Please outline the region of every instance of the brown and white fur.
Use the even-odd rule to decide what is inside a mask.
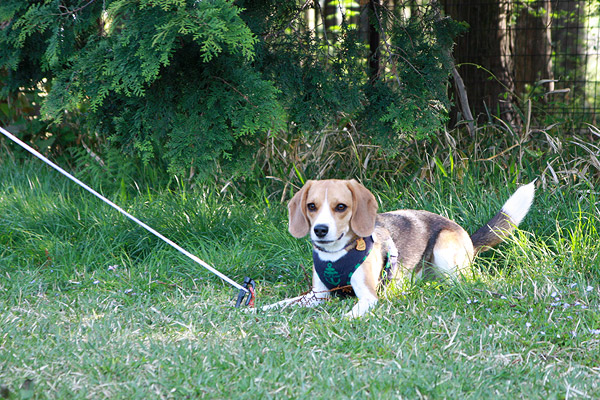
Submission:
[[[386,260],[389,255],[398,255],[398,262],[392,278],[397,279],[413,275],[417,277],[440,276],[455,279],[465,273],[476,254],[497,244],[524,219],[533,201],[535,188],[533,182],[518,189],[491,220],[471,236],[460,226],[447,218],[427,211],[403,210],[377,214],[377,201],[371,192],[355,180],[326,180],[322,181],[309,181],[293,197],[289,203],[289,231],[294,237],[301,238],[308,234],[320,259],[326,261],[335,261],[342,257],[357,238],[372,236],[374,240],[373,249],[367,258],[351,277],[351,286],[359,301],[346,316],[355,318],[364,314],[378,302],[377,290]],[[313,268],[311,291],[304,295],[284,300],[261,309],[265,310],[295,304],[311,307],[321,303],[332,295]]]

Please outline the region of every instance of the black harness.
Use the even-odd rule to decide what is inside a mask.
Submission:
[[[353,274],[367,258],[373,248],[374,239],[370,236],[357,239],[356,244],[352,249],[348,250],[344,256],[335,261],[324,261],[320,259],[317,251],[313,249],[313,260],[315,269],[320,279],[330,291],[351,285],[351,279]],[[381,278],[386,282],[391,278],[392,271],[395,269],[397,262],[397,256],[392,256],[388,253],[385,267]]]

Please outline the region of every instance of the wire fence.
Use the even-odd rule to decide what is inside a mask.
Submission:
[[[468,24],[468,30],[457,38],[453,53],[458,70],[464,82],[470,108],[476,118],[481,120],[493,115],[507,115],[517,121],[515,109],[531,99],[539,116],[570,121],[577,125],[600,122],[600,62],[600,1],[596,0],[346,0],[314,0],[314,12],[323,22],[323,30],[339,24],[343,16],[351,18],[349,22],[360,27],[368,38],[368,9],[375,6],[393,10],[407,18],[418,18],[426,14],[424,10],[437,7],[454,20]],[[465,112],[459,109],[457,119],[464,118]],[[318,17],[314,17],[312,21],[318,32]]]
[[[454,55],[469,95],[471,106],[479,116],[508,110],[508,105],[522,100],[534,99],[544,114],[550,117],[571,119],[575,123],[595,123],[600,113],[600,101],[598,97],[600,89],[600,3],[596,0],[538,0],[534,1],[518,0],[499,1],[495,0],[470,1],[466,0],[441,0],[442,6],[447,14],[457,21],[466,21],[469,25],[469,31],[457,39]]]

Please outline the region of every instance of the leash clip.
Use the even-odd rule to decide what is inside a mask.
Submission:
[[[245,277],[244,280],[243,286],[247,291],[240,289],[235,306],[237,308],[239,308],[243,301],[245,296],[248,295],[244,305],[253,308],[255,299],[255,284],[254,280],[249,277]]]

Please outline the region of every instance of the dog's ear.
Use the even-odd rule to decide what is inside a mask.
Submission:
[[[353,199],[352,215],[350,223],[352,229],[359,237],[368,237],[374,232],[378,206],[376,199],[372,193],[360,183],[353,179],[348,182],[348,187],[352,193]]]
[[[312,183],[313,182],[309,180],[292,198],[288,204],[289,218],[289,231],[293,237],[300,238],[305,236],[309,233],[310,225],[306,213],[306,199],[308,191]]]

